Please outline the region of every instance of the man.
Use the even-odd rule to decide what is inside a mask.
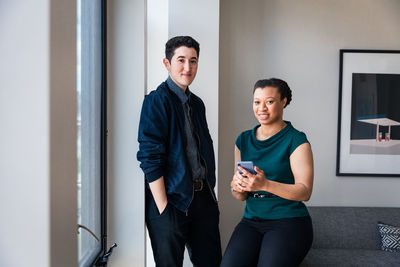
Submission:
[[[190,258],[194,266],[207,267],[219,266],[221,258],[220,236],[218,227],[219,221],[219,212],[216,198],[214,193],[215,179],[215,160],[212,140],[209,132],[205,115],[205,107],[201,99],[190,91],[188,86],[193,82],[197,72],[199,53],[199,43],[189,36],[179,36],[171,39],[166,43],[164,64],[169,74],[168,79],[159,85],[157,89],[144,98],[138,133],[139,149],[137,156],[146,179],[146,208],[145,218],[151,241],[155,261],[157,266],[182,266],[185,245],[188,249]]]

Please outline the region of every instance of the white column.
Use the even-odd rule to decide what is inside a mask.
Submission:
[[[75,1],[51,0],[25,1],[5,0],[0,3],[0,125],[0,207],[2,219],[0,223],[0,266],[14,267],[25,266],[77,266],[76,221],[76,177],[77,173],[76,162],[76,98],[75,77],[76,71],[75,52],[76,6]]]
[[[136,159],[136,154],[138,150],[137,134],[141,107],[145,92],[145,16],[146,0],[140,0],[126,1],[122,0],[107,1],[108,15],[108,34],[107,38],[108,46],[108,125],[109,132],[108,142],[108,246],[113,242],[118,243],[118,247],[114,249],[108,265],[115,267],[145,266],[145,236],[144,213],[144,181],[143,174]]]
[[[147,56],[146,65],[147,63],[147,71],[146,75],[147,81],[147,93],[156,89],[159,84],[167,78],[168,73],[163,64],[162,60],[165,56],[165,44],[168,40],[169,0],[147,0],[147,26],[146,30],[147,42],[146,52]]]

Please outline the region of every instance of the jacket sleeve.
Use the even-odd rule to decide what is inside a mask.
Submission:
[[[144,172],[146,180],[150,183],[156,180],[162,176],[164,176],[166,161],[166,148],[167,144],[169,119],[167,115],[168,112],[158,95],[151,94],[144,98],[140,119],[138,134],[139,150],[137,154],[137,159],[141,162],[140,166]]]

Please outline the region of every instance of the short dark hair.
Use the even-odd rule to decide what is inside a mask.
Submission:
[[[291,102],[292,98],[292,92],[290,88],[287,83],[283,80],[275,78],[271,78],[269,79],[265,79],[259,80],[255,83],[253,91],[253,95],[255,91],[258,88],[272,87],[277,88],[281,96],[282,101],[285,97],[287,100],[285,106],[286,107]]]
[[[165,46],[165,56],[171,63],[171,60],[173,56],[176,49],[182,46],[195,49],[197,53],[197,57],[199,57],[200,47],[199,43],[196,40],[189,36],[177,36],[168,40]]]

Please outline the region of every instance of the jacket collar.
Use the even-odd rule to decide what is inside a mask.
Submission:
[[[188,86],[185,92],[172,80],[170,75],[166,81],[167,84],[169,89],[179,98],[183,105],[184,104],[190,99],[190,97],[191,93]]]

